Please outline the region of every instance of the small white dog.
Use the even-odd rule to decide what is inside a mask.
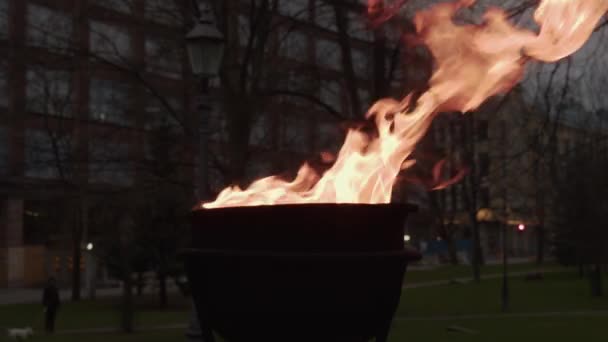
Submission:
[[[8,329],[8,337],[12,339],[19,340],[24,340],[28,338],[33,336],[34,333],[32,328],[30,327],[25,327],[27,328],[20,329],[16,328],[10,329]]]

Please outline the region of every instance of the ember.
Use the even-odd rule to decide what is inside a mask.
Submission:
[[[301,167],[295,179],[290,182],[273,176],[254,181],[245,191],[235,187],[225,188],[214,202],[202,204],[204,208],[314,203],[358,203],[377,204],[390,202],[393,186],[400,171],[414,164],[408,158],[429,127],[436,113],[447,111],[467,112],[475,109],[491,96],[509,91],[521,78],[527,61],[534,60],[553,62],[570,55],[578,50],[590,36],[598,22],[608,9],[608,0],[542,0],[533,17],[540,27],[538,32],[516,27],[509,23],[504,10],[493,8],[484,14],[484,25],[456,25],[453,20],[457,11],[473,4],[473,0],[461,0],[456,2],[439,4],[416,14],[414,21],[420,42],[428,46],[435,59],[436,66],[427,91],[420,96],[414,106],[410,106],[410,95],[401,101],[383,99],[374,104],[366,116],[375,119],[378,135],[373,135],[354,129],[349,131],[333,166],[321,176],[306,163]],[[370,8],[378,11],[377,1],[372,1]]]

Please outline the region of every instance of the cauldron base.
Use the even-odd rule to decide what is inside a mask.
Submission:
[[[393,315],[399,302],[402,282],[408,261],[418,257],[415,251],[375,253],[316,253],[308,254],[261,252],[231,252],[212,250],[189,250],[186,254],[186,266],[193,288],[197,289],[193,294],[203,326],[210,326],[230,342],[253,341],[316,341],[353,341],[367,341],[373,337],[380,341],[387,335]]]

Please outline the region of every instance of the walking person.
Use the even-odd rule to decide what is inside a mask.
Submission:
[[[45,315],[45,329],[47,333],[53,333],[55,329],[55,325],[56,315],[61,303],[58,288],[57,290],[56,282],[55,278],[51,277],[48,281],[47,285],[44,290],[43,297],[43,303]]]

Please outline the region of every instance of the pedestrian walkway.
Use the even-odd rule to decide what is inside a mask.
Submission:
[[[402,288],[405,289],[412,289],[417,288],[439,286],[455,284],[460,283],[467,283],[475,281],[472,277],[460,277],[456,278],[439,280],[435,281],[423,282],[408,284],[406,275],[404,284]],[[544,274],[570,272],[566,269],[542,269],[537,272]],[[495,273],[491,274],[482,275],[480,279],[493,279],[502,278],[502,273]],[[522,271],[520,272],[509,272],[508,276],[513,277],[524,276],[532,272],[530,271]]]
[[[71,329],[59,330],[55,333],[58,335],[72,335],[85,334],[120,333],[121,331],[115,327],[107,327],[105,328],[77,329]],[[137,328],[134,332],[149,332],[169,330],[186,330],[188,326],[187,324],[172,324],[168,325],[164,325],[149,327]]]
[[[486,313],[459,315],[415,317],[401,316],[395,317],[395,321],[440,321],[463,320],[494,319],[492,318],[525,318],[548,317],[562,317],[585,316],[608,316],[608,310],[591,310],[587,311],[563,311],[541,312],[515,313]]]
[[[0,305],[17,304],[40,303],[42,302],[42,289],[30,288],[20,288],[16,289],[0,289]],[[95,298],[107,298],[118,297],[122,295],[122,288],[118,287],[110,288],[97,289],[95,292]],[[71,301],[71,289],[63,289],[59,291],[62,302],[67,302]],[[179,291],[177,288],[169,287],[167,292],[170,294],[178,293]],[[81,299],[87,299],[88,297],[84,289],[81,293]]]
[[[42,297],[42,289],[0,289],[0,305],[35,303],[41,303]],[[424,287],[441,286],[456,283],[466,283],[474,281],[472,277],[463,277],[433,281],[408,284],[407,275],[406,276],[403,289],[411,289]],[[106,298],[117,297],[122,294],[122,288],[118,287],[112,288],[96,289],[96,298]],[[65,289],[60,291],[61,301],[68,302],[71,298],[71,289]],[[545,269],[539,271],[544,274],[553,273],[568,272],[568,270],[560,269]],[[482,275],[482,279],[494,279],[502,277],[502,273],[495,273]],[[522,272],[513,272],[509,273],[509,277],[525,276],[530,271]],[[83,290],[82,298],[87,298]],[[169,292],[177,292],[176,288]]]

